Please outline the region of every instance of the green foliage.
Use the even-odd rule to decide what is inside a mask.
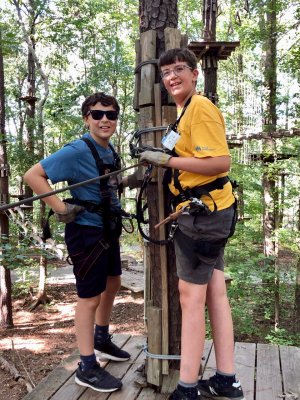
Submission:
[[[269,343],[273,344],[289,346],[298,346],[298,345],[300,341],[300,334],[298,333],[294,334],[285,329],[280,329],[276,330],[272,329],[269,334],[266,335],[266,339]]]
[[[38,138],[36,118],[31,122],[34,132],[34,149],[30,154],[26,144],[29,122],[26,113],[26,103],[19,99],[28,93],[27,70],[28,49],[24,40],[15,8],[10,1],[4,1],[0,11],[1,22],[2,48],[4,54],[7,146],[11,173],[10,179],[11,191],[16,193],[19,187],[19,177],[42,156],[52,153],[66,143],[80,136],[84,131],[80,108],[83,98],[94,91],[102,90],[117,95],[121,108],[118,131],[112,139],[127,166],[133,160],[129,160],[128,133],[135,129],[137,117],[132,107],[134,89],[135,41],[138,37],[138,0],[106,0],[101,2],[94,0],[68,0],[63,2],[53,1],[34,1],[35,23],[34,28],[35,50],[42,67],[49,79],[49,94],[43,110],[44,139]],[[238,223],[236,233],[226,248],[227,268],[233,280],[229,290],[237,336],[242,340],[263,340],[275,343],[295,344],[297,339],[289,323],[294,307],[295,259],[299,254],[299,175],[300,138],[276,139],[276,155],[281,155],[267,171],[275,182],[275,210],[282,213],[282,221],[273,236],[278,237],[280,249],[294,255],[289,262],[279,263],[281,319],[279,331],[274,331],[274,288],[275,272],[265,268],[271,260],[263,255],[263,196],[262,179],[263,169],[261,163],[252,159],[262,151],[261,141],[247,141],[243,149],[233,149],[231,178],[239,183],[244,205],[243,220]],[[218,63],[218,85],[219,105],[224,115],[228,133],[239,135],[262,131],[264,87],[263,66],[268,28],[266,19],[267,1],[256,0],[249,2],[249,10],[245,9],[245,1],[239,0],[219,3],[217,27],[217,40],[240,41],[240,45],[230,58]],[[279,128],[299,127],[299,82],[299,5],[297,1],[289,1],[289,7],[281,0],[276,2],[278,51],[277,56],[278,77],[276,107]],[[45,253],[32,247],[31,242],[23,240],[17,244],[18,230],[11,223],[10,243],[2,245],[4,252],[0,261],[9,268],[18,269],[22,274],[38,265],[38,256]],[[195,0],[178,0],[180,31],[188,35],[189,41],[202,39],[202,4]],[[140,241],[135,225],[135,234],[121,234],[125,250]],[[20,3],[24,25],[30,32],[33,21],[29,19],[26,0]],[[63,226],[52,219],[51,223],[54,237],[62,242]],[[44,96],[43,82],[37,72],[36,95],[38,100]],[[128,198],[123,205],[132,213],[134,208]],[[29,287],[15,286],[16,290],[27,292]],[[37,207],[34,211],[34,220],[39,220]],[[280,185],[282,173],[285,174],[284,186]]]

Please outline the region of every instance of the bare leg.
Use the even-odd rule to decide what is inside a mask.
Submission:
[[[81,355],[89,355],[93,354],[94,350],[94,329],[95,313],[98,306],[100,302],[101,295],[95,297],[89,298],[78,298],[77,303],[75,314],[75,327],[77,340],[79,351]]]
[[[230,307],[226,291],[226,286],[223,272],[215,269],[212,278],[208,284],[207,291],[207,304],[209,313],[213,336],[216,357],[217,369],[222,372],[231,374],[235,372],[234,363],[234,347],[233,326]]]
[[[180,380],[186,383],[193,383],[197,382],[205,338],[205,301],[207,285],[200,285],[187,282],[180,279],[179,284],[180,300],[182,312],[181,354],[180,375]]]
[[[106,289],[101,295],[101,300],[97,308],[95,317],[95,321],[97,325],[104,326],[109,325],[113,305],[115,297],[117,293],[121,286],[121,280],[120,276],[108,276],[107,280]]]

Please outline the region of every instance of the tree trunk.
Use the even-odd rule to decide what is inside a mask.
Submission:
[[[161,333],[157,341],[154,345],[153,349],[156,354],[165,354],[180,355],[180,338],[181,324],[178,286],[173,245],[169,244],[166,248],[150,243],[147,247],[147,259],[149,260],[150,278],[149,291],[151,295],[149,302],[151,306],[146,304],[146,312],[153,318],[160,319],[159,327],[148,321],[148,336],[152,338],[156,336],[154,330],[160,329]],[[176,29],[167,37],[165,31],[166,27],[172,29],[177,27],[178,22],[177,1],[173,0],[155,0],[151,1],[140,0],[139,7],[140,16],[141,50],[143,60],[156,59],[165,51],[167,41],[169,47],[180,47],[180,34]],[[171,108],[175,111],[171,118],[176,118],[175,106],[168,107],[168,96],[165,90],[159,87],[160,80],[157,68],[147,65],[141,74],[151,71],[147,76],[154,76],[149,87],[145,88],[145,82],[142,82],[143,95],[137,93],[138,100],[137,104],[140,112],[140,127],[165,125],[174,121],[168,119],[172,112],[165,111]],[[155,224],[159,222],[165,209],[169,208],[166,202],[166,197],[163,193],[160,170],[155,178],[147,187],[147,198],[150,227],[150,237],[156,238],[163,233],[153,229]],[[162,362],[148,359],[147,381],[161,388],[162,380],[172,376],[169,373],[169,367],[179,369],[179,363]],[[147,143],[161,148],[161,133],[153,133]],[[154,94],[152,96],[146,97],[145,92]],[[149,378],[149,370],[153,372],[153,376]],[[174,45],[169,44],[170,39]],[[156,365],[160,371],[157,372]],[[139,63],[137,56],[137,64]]]
[[[177,28],[178,24],[178,17],[177,0],[140,0],[139,4],[140,26],[140,33],[150,30],[155,30],[157,34],[157,52],[158,58],[165,49],[165,44],[164,29],[167,27]]]
[[[46,287],[46,283],[47,271],[48,261],[47,257],[43,254],[42,253],[40,257],[39,268],[39,283],[38,292],[36,297],[36,301],[30,306],[30,311],[34,310],[39,304],[46,304],[50,301],[47,295]],[[45,203],[42,201],[40,201],[40,226],[43,227],[45,222]]]
[[[0,29],[0,132],[1,136],[0,143],[0,203],[9,203],[9,187],[8,183],[9,167],[7,161],[6,141],[5,124],[5,105],[4,82],[4,69],[3,64],[2,41],[2,37],[1,26]],[[11,290],[11,279],[10,270],[6,268],[3,262],[0,266],[0,326],[5,328],[13,326]],[[5,251],[3,245],[8,242],[9,236],[9,221],[6,214],[0,211],[0,254],[1,256],[5,255]]]
[[[217,78],[218,60],[217,56],[209,54],[202,57],[202,67],[204,75],[204,95],[210,99],[215,105],[218,101],[217,92]],[[203,32],[203,39],[206,41],[216,41],[216,30],[217,8],[217,0],[203,0],[203,4],[202,19],[204,27]]]
[[[29,156],[28,161],[28,167],[36,162],[34,152],[35,146],[38,150],[38,159],[44,158],[44,130],[43,109],[49,93],[48,81],[48,77],[44,72],[35,51],[35,27],[37,16],[35,7],[36,7],[34,0],[29,0],[28,6],[29,16],[29,35],[23,21],[19,2],[12,0],[15,6],[18,14],[19,22],[22,28],[24,39],[28,47],[28,88],[27,95],[23,99],[27,104],[26,112],[27,128],[27,136],[25,142]],[[48,301],[46,293],[46,277],[47,259],[42,256],[40,262],[40,271],[38,299],[38,303],[42,302],[44,303]],[[37,97],[36,96],[36,70],[37,70],[44,84],[44,93],[41,97],[36,106]],[[43,226],[45,207],[43,201],[40,208],[40,218],[41,226]],[[25,197],[31,197],[33,194],[32,189],[26,185],[25,190]]]
[[[28,69],[27,82],[27,95],[24,100],[26,103],[26,129],[25,146],[28,157],[27,163],[28,167],[32,166],[34,163],[34,142],[35,122],[36,90],[36,68],[34,59],[31,51],[28,45],[28,60],[27,65]],[[34,24],[35,18],[34,13],[34,9],[32,6],[32,0],[29,0],[29,14],[30,12],[29,20],[33,22],[30,27],[30,38],[32,45],[33,49],[35,49],[35,28]],[[25,187],[25,193],[26,197],[32,197],[33,193],[32,189],[27,185]],[[32,203],[28,203],[28,205],[32,205]]]
[[[263,179],[264,197],[264,253],[266,257],[265,266],[268,276],[273,276],[273,279],[268,278],[264,281],[267,285],[271,285],[271,289],[274,295],[274,324],[276,330],[279,324],[279,316],[280,312],[279,307],[280,303],[279,298],[279,274],[277,260],[278,238],[276,232],[278,225],[278,213],[276,210],[276,201],[277,197],[276,182],[278,177],[274,167],[276,151],[275,140],[270,138],[263,141],[264,165]],[[269,0],[267,5],[266,18],[265,24],[261,24],[265,32],[265,41],[263,45],[264,57],[264,84],[265,88],[264,107],[264,131],[268,133],[276,130],[277,120],[276,107],[277,67],[276,63],[277,53],[276,16],[276,0]]]
[[[300,258],[299,256],[296,268],[296,276],[295,295],[295,320],[295,324],[294,331],[295,333],[299,333],[300,331]]]

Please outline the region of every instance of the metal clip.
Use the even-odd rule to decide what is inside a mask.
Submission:
[[[177,222],[173,222],[171,225],[170,231],[169,233],[168,240],[171,240],[169,241],[173,240],[175,233],[178,227],[178,223]]]

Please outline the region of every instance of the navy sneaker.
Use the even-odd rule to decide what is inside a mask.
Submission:
[[[229,400],[246,400],[243,394],[243,391],[240,382],[238,381],[228,386],[221,384],[220,379],[216,374],[207,380],[199,380],[197,386],[203,396],[210,399]]]
[[[127,352],[121,349],[117,346],[111,341],[112,335],[110,335],[108,339],[104,342],[94,342],[94,350],[96,355],[101,358],[106,358],[115,361],[125,361],[129,360],[130,356],[131,355]]]
[[[169,400],[201,400],[201,398],[199,390],[196,389],[195,395],[192,397],[189,395],[187,395],[184,393],[178,388],[170,395]]]
[[[83,386],[88,387],[96,391],[103,392],[112,392],[117,390],[122,387],[122,382],[118,379],[114,377],[108,372],[102,368],[100,366],[97,362],[94,367],[90,369],[83,371],[81,368],[81,363],[79,363],[76,371],[75,378],[75,382],[79,385]]]

